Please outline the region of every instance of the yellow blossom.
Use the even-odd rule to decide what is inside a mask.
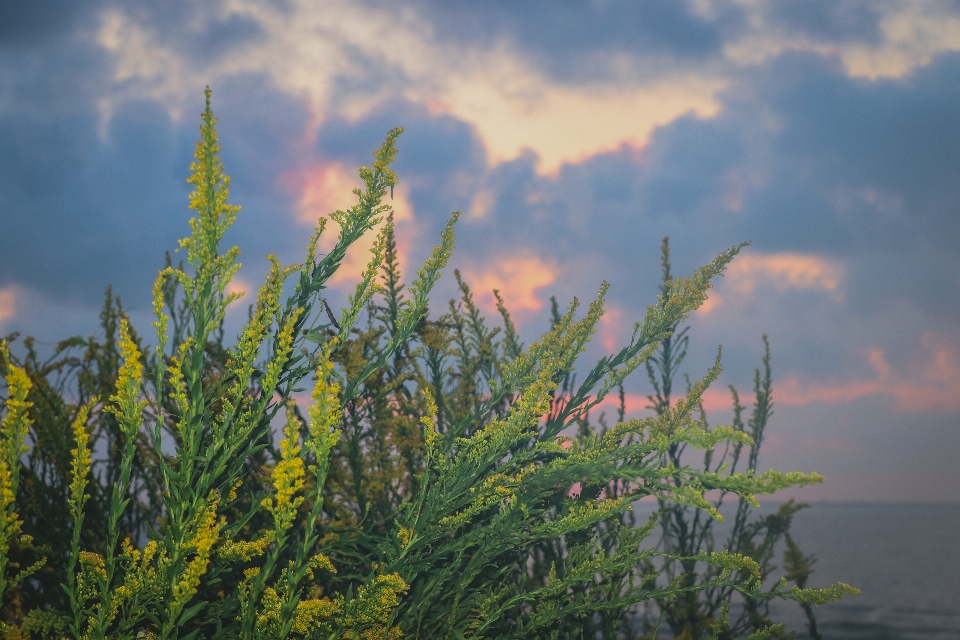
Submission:
[[[85,492],[88,481],[87,477],[91,466],[91,453],[87,445],[88,439],[86,424],[90,409],[99,400],[95,398],[80,408],[72,424],[72,429],[74,437],[75,448],[71,450],[71,476],[69,502],[74,519],[82,519],[83,511],[83,506],[89,496]]]
[[[287,416],[287,424],[284,431],[285,438],[281,442],[281,458],[272,471],[271,478],[274,489],[274,497],[263,498],[262,505],[274,515],[275,528],[277,532],[286,531],[290,526],[297,509],[303,500],[303,496],[296,496],[297,492],[303,487],[305,471],[303,461],[300,455],[301,448],[299,440],[299,420],[292,411],[292,407],[288,407]]]
[[[248,561],[255,557],[261,556],[275,539],[275,532],[267,530],[262,537],[254,541],[226,541],[219,547],[217,553],[218,557],[225,561]]]
[[[306,635],[315,627],[329,620],[340,609],[340,602],[331,600],[327,598],[302,600],[297,604],[291,629],[295,633]]]
[[[106,410],[116,415],[122,430],[127,438],[132,438],[136,436],[143,422],[143,411],[147,404],[146,400],[138,400],[142,379],[143,369],[140,352],[132,338],[130,328],[126,319],[121,318],[119,347],[123,363],[120,368],[116,385],[117,393],[109,398],[114,406],[108,406]]]
[[[218,501],[215,493],[199,512],[195,526],[195,533],[187,546],[193,551],[193,556],[181,573],[172,589],[172,602],[169,609],[174,613],[173,618],[179,617],[179,613],[195,594],[200,583],[201,578],[205,574],[210,560],[211,550],[218,540],[220,530],[225,523],[222,519],[218,521],[216,512]]]
[[[7,364],[8,372],[6,378],[8,390],[8,397],[5,404],[7,413],[0,424],[0,597],[2,597],[7,578],[5,574],[8,563],[8,554],[11,542],[20,532],[21,523],[16,512],[16,494],[19,482],[20,457],[26,450],[23,443],[32,422],[27,413],[33,404],[26,399],[32,384],[25,370],[12,364],[6,342],[0,340],[0,355]]]
[[[327,459],[331,450],[338,440],[341,432],[336,427],[341,422],[342,410],[340,396],[341,388],[339,384],[333,377],[333,365],[330,360],[329,347],[321,351],[319,364],[316,370],[317,379],[311,395],[313,402],[309,410],[310,423],[309,428],[310,437],[309,446],[316,456],[319,465],[323,465]]]

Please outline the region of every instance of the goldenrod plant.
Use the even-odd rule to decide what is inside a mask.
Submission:
[[[460,295],[438,317],[428,314],[429,297],[453,250],[455,213],[413,283],[403,284],[387,197],[398,182],[391,165],[401,129],[392,130],[361,177],[355,206],[329,215],[339,232],[334,248],[322,257],[316,250],[327,221],[320,219],[301,263],[285,267],[275,258],[235,344],[224,339],[224,314],[239,296],[227,287],[238,268],[239,249],[220,246],[239,209],[230,202],[209,93],[190,177],[191,234],[180,243],[186,264],[168,259],[153,288],[156,339],[145,342],[108,289],[100,337],[60,342],[50,360],[41,360],[31,339],[23,340],[27,355],[14,357],[5,340],[0,356],[6,387],[0,448],[0,619],[9,638],[629,638],[648,632],[630,623],[644,603],[659,603],[664,611],[691,593],[720,593],[762,604],[776,597],[819,605],[855,591],[844,584],[809,590],[798,573],[769,585],[764,563],[746,548],[680,550],[655,540],[659,519],[630,524],[631,505],[645,495],[710,518],[722,517],[704,493],[715,489],[755,504],[756,496],[821,480],[818,474],[691,467],[673,456],[678,447],[703,450],[760,445],[741,426],[709,428],[699,413],[703,393],[720,373],[719,360],[680,400],[666,403],[653,416],[592,430],[587,416],[634,371],[656,356],[742,247],[733,247],[688,277],[670,277],[623,349],[598,361],[577,385],[572,374],[603,313],[605,284],[582,315],[575,299],[539,341],[524,347],[498,292],[501,327],[485,318],[457,273]],[[324,291],[349,249],[365,233],[376,233],[367,268],[339,315],[331,310]],[[703,577],[690,581],[670,568],[692,562]],[[722,637],[732,629],[719,612],[709,624]],[[755,629],[761,637],[778,631],[766,624]]]
[[[764,516],[755,515],[756,504],[746,496],[722,491],[711,503],[717,511],[726,504],[733,508],[733,519],[726,531],[718,530],[716,518],[706,517],[706,512],[658,497],[660,516],[660,549],[678,557],[663,556],[662,580],[678,582],[686,587],[701,585],[703,589],[689,589],[679,596],[659,601],[659,613],[673,636],[689,638],[708,637],[723,620],[718,632],[721,638],[733,638],[767,629],[775,637],[789,637],[788,633],[770,618],[769,599],[745,597],[737,599],[729,586],[709,584],[721,569],[699,563],[695,556],[698,551],[713,551],[716,546],[750,557],[756,562],[762,579],[766,581],[776,573],[775,554],[783,548],[783,575],[802,588],[811,574],[815,558],[803,554],[789,530],[795,513],[810,505],[789,500],[781,504],[775,512]],[[773,414],[771,354],[767,337],[763,336],[764,351],[761,366],[754,371],[754,404],[746,424],[743,418],[745,407],[736,388],[730,384],[733,414],[732,426],[736,433],[749,437],[730,440],[721,450],[704,449],[700,458],[701,469],[709,473],[735,472],[744,467],[747,475],[757,475],[759,454],[769,420]],[[650,407],[658,416],[668,412],[673,400],[673,389],[689,345],[689,327],[680,329],[678,324],[669,337],[662,340],[656,354],[644,363],[653,392],[649,397]],[[662,243],[662,295],[669,296],[672,277],[668,237]],[[679,466],[684,463],[685,443],[677,442],[669,448],[662,462],[666,466]],[[800,600],[810,637],[821,640],[811,603]],[[698,409],[703,425],[708,423],[702,404]]]

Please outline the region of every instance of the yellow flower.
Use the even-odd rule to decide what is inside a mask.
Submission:
[[[317,379],[311,395],[313,402],[309,410],[310,424],[309,430],[310,434],[309,446],[316,456],[318,463],[322,465],[339,438],[340,430],[335,428],[341,421],[342,409],[339,396],[341,391],[340,385],[333,377],[333,365],[329,357],[329,348],[325,348],[320,355],[320,362],[316,371]]]
[[[80,408],[72,424],[72,430],[76,447],[71,450],[71,469],[72,477],[70,485],[70,494],[69,501],[72,512],[75,518],[82,517],[83,506],[89,496],[85,493],[87,478],[91,465],[91,452],[87,446],[88,438],[86,423],[91,408],[99,400],[95,397],[86,405]]]
[[[146,400],[139,400],[143,371],[140,352],[132,338],[130,328],[126,319],[120,318],[120,336],[119,345],[123,363],[120,368],[116,385],[117,393],[110,398],[114,406],[108,406],[106,410],[116,415],[123,431],[127,438],[133,438],[138,433],[143,421],[143,411],[147,404]]]
[[[298,603],[295,610],[292,628],[293,632],[304,635],[308,634],[313,627],[317,626],[330,619],[340,609],[340,602],[331,600],[328,598],[303,600]]]
[[[266,531],[260,539],[253,541],[227,541],[222,544],[218,550],[217,554],[220,559],[227,561],[241,561],[245,562],[263,554],[267,548],[275,539],[275,535],[274,531]]]
[[[188,545],[193,550],[193,556],[181,573],[172,589],[172,595],[173,601],[169,609],[177,615],[196,593],[202,577],[206,572],[210,559],[212,549],[219,538],[219,531],[225,523],[222,519],[218,520],[216,511],[219,500],[215,492],[198,514],[195,532]]]
[[[5,342],[0,341],[0,355],[7,364],[8,370],[6,378],[8,390],[8,397],[5,404],[7,412],[0,424],[0,580],[4,580],[10,543],[20,532],[21,523],[16,512],[16,494],[19,482],[19,471],[20,457],[26,450],[23,443],[32,421],[27,414],[32,404],[26,399],[32,385],[28,375],[24,369],[11,363],[9,351]]]
[[[286,531],[290,526],[303,497],[295,494],[303,487],[305,472],[303,460],[300,456],[301,447],[299,441],[299,420],[293,412],[292,407],[287,408],[287,424],[284,431],[285,438],[281,442],[281,459],[274,468],[271,474],[272,483],[274,487],[274,497],[263,498],[262,505],[274,515],[275,528],[279,532]]]

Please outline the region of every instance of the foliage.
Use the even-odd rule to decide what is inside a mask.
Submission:
[[[66,340],[43,362],[28,338],[23,359],[1,350],[7,389],[0,443],[0,581],[6,637],[143,638],[303,638],[630,637],[628,614],[647,601],[669,608],[690,593],[741,594],[751,603],[778,597],[814,604],[835,600],[852,588],[805,589],[801,572],[769,589],[762,584],[767,567],[742,545],[716,552],[648,542],[658,520],[634,526],[626,518],[635,499],[653,495],[668,509],[697,510],[720,517],[703,493],[716,489],[752,504],[755,495],[819,481],[817,474],[689,467],[672,457],[678,449],[759,446],[758,432],[707,426],[698,413],[703,392],[721,371],[718,362],[675,403],[665,402],[654,416],[591,430],[586,417],[636,369],[656,356],[740,249],[736,246],[687,278],[668,278],[625,348],[600,360],[577,386],[572,373],[603,312],[605,285],[580,318],[576,299],[563,313],[555,309],[553,328],[538,342],[524,348],[501,300],[502,327],[490,326],[457,273],[461,296],[437,319],[428,319],[428,296],[453,251],[455,213],[413,283],[403,285],[386,194],[394,188],[395,129],[360,174],[365,185],[352,208],[329,215],[340,229],[335,247],[323,257],[316,250],[327,221],[320,219],[301,264],[284,267],[275,259],[235,346],[225,344],[223,324],[240,250],[220,245],[239,208],[230,204],[208,93],[191,179],[191,235],[181,242],[188,266],[167,261],[154,286],[156,344],[148,349],[108,289],[100,338]],[[338,318],[322,294],[353,242],[380,226],[367,268]],[[693,581],[671,568],[676,564],[706,568]],[[312,394],[306,416],[296,401],[312,377]]]
[[[730,606],[735,594],[729,587],[710,585],[721,569],[695,560],[698,550],[713,551],[716,545],[716,520],[706,516],[705,512],[659,498],[662,549],[680,557],[666,561],[662,567],[664,577],[688,587],[700,585],[703,589],[690,589],[674,599],[660,601],[660,612],[675,638],[706,637],[716,631],[721,638],[731,638],[776,627],[769,615],[769,599],[743,597],[734,617],[730,618]],[[812,573],[813,556],[805,556],[789,532],[793,516],[808,505],[790,500],[782,504],[774,514],[750,518],[755,505],[745,496],[721,492],[711,505],[718,512],[732,497],[736,506],[733,522],[723,537],[722,548],[752,558],[758,565],[763,582],[768,582],[778,568],[772,563],[779,543],[783,542],[783,576],[802,588]],[[769,419],[773,415],[771,357],[767,336],[763,336],[765,351],[760,368],[754,374],[754,405],[746,425],[743,420],[744,407],[737,389],[731,384],[734,433],[747,435],[748,439],[731,439],[717,457],[714,449],[705,449],[702,454],[702,470],[715,473],[734,472],[745,462],[746,474],[757,474],[759,452]],[[661,341],[659,352],[645,363],[654,393],[648,397],[651,409],[660,415],[669,410],[674,382],[689,345],[688,329],[675,327],[672,335]],[[671,268],[668,241],[665,237],[662,247],[663,284],[661,288],[662,296],[670,295]],[[678,442],[668,449],[663,464],[679,466],[687,444]],[[801,601],[811,637],[820,640],[811,604]],[[702,424],[708,423],[702,404],[699,408]],[[785,636],[782,628],[771,632],[777,637]]]

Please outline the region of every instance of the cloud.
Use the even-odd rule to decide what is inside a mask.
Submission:
[[[493,289],[498,290],[504,299],[504,304],[518,324],[541,311],[545,303],[537,291],[548,286],[556,280],[559,274],[559,270],[556,264],[541,259],[533,255],[521,255],[519,256],[499,256],[485,260],[483,265],[476,264],[463,269],[463,277],[473,290],[476,302],[484,311],[490,314],[497,313]]]
[[[843,271],[842,266],[836,261],[813,255],[793,253],[766,254],[747,252],[736,258],[728,268],[724,278],[741,294],[750,295],[760,283],[770,283],[779,290],[794,289],[809,289],[833,292],[837,291],[841,283]]]
[[[708,118],[717,112],[716,94],[726,83],[715,75],[683,71],[675,75],[583,84],[558,83],[512,47],[478,43],[472,48],[447,42],[432,34],[424,17],[410,12],[399,15],[392,11],[342,2],[333,7],[293,1],[288,11],[277,11],[261,4],[237,0],[220,17],[255,23],[258,36],[233,49],[229,58],[197,59],[186,57],[182,44],[118,8],[103,12],[97,39],[112,61],[112,78],[118,89],[101,99],[102,118],[106,121],[118,103],[136,96],[166,103],[174,120],[181,118],[184,104],[211,78],[248,73],[268,75],[282,91],[307,96],[319,120],[339,115],[356,121],[387,100],[401,98],[431,105],[435,111],[448,113],[474,125],[494,162],[515,158],[525,149],[531,149],[539,156],[541,172],[555,172],[560,165],[627,143],[643,145],[654,128],[691,112]],[[358,79],[374,77],[379,82],[355,84]]]
[[[600,318],[598,330],[601,344],[606,352],[610,354],[617,352],[618,348],[622,348],[623,344],[621,344],[622,334],[624,327],[623,310],[613,305],[608,304],[605,308],[603,316]]]
[[[715,384],[704,392],[702,399],[702,405],[705,412],[709,415],[715,412],[726,414],[732,410],[732,396],[729,390],[721,385]],[[650,408],[651,402],[645,393],[625,391],[624,396],[625,419],[633,419],[651,417],[655,414]],[[607,417],[615,417],[620,407],[620,398],[615,389],[603,399],[592,411],[595,416],[605,412]],[[674,394],[671,398],[671,406],[675,406],[679,400],[687,398],[684,392]],[[741,396],[740,403],[749,402],[750,398]],[[646,375],[642,368],[637,375]]]
[[[170,211],[186,211],[186,185],[168,167],[176,162],[177,144],[164,114],[144,103],[128,105],[112,120],[109,139],[101,142],[96,135],[96,116],[80,102],[76,112],[56,115],[42,112],[31,115],[20,113],[0,117],[0,135],[3,163],[0,196],[8,213],[4,218],[4,233],[0,235],[0,283],[17,283],[72,299],[97,298],[111,281],[125,297],[133,288],[148,292],[156,270],[162,266],[163,249],[174,247],[188,216],[179,218]],[[153,254],[152,268],[143,256]]]
[[[39,44],[47,44],[51,39],[64,34],[73,26],[85,7],[69,0],[37,0],[27,3],[0,3],[0,47],[5,48],[35,47]],[[97,2],[93,1],[89,4],[96,6]]]
[[[515,158],[526,148],[537,154],[539,173],[555,174],[562,164],[577,162],[587,157],[618,148],[626,142],[641,148],[655,129],[689,113],[705,118],[713,117],[720,109],[714,95],[726,85],[721,80],[690,76],[649,83],[641,86],[614,87],[582,85],[572,87],[553,84],[511,58],[506,57],[475,72],[451,77],[444,100],[448,112],[475,125],[493,162],[501,162]]]
[[[328,215],[337,210],[346,211],[357,203],[357,196],[351,191],[364,188],[356,170],[349,170],[341,163],[334,161],[317,161],[305,167],[299,168],[280,177],[281,183],[295,193],[298,219],[315,227],[320,216],[327,218],[327,224],[318,246],[321,253],[329,252],[337,243],[340,231],[339,227]],[[409,198],[409,189],[403,183],[394,190],[392,199],[388,196],[385,201],[393,210],[398,259],[401,272],[407,271],[410,246],[414,240],[415,230],[413,208]],[[352,245],[339,268],[329,281],[334,286],[352,286],[359,280],[370,259],[370,252],[385,221],[385,215],[384,220]]]
[[[470,205],[467,209],[467,214],[472,217],[477,218],[484,218],[496,204],[496,195],[491,189],[483,188],[476,191],[470,201]]]
[[[703,3],[665,3],[654,0],[617,0],[585,4],[565,3],[542,4],[493,1],[478,5],[468,1],[446,0],[424,0],[415,4],[438,38],[446,42],[464,43],[482,49],[506,42],[523,57],[535,60],[551,77],[565,82],[620,78],[627,72],[632,58],[644,56],[702,64],[720,52],[725,34],[743,27],[742,12],[730,3],[703,7]],[[609,64],[612,58],[621,64]]]
[[[802,382],[796,375],[788,377],[777,385],[774,402],[795,406],[804,406],[814,403],[848,403],[864,397],[878,395],[892,399],[899,411],[907,413],[937,411],[960,412],[960,348],[954,341],[927,332],[922,338],[922,350],[914,358],[906,372],[894,370],[889,363],[884,350],[880,348],[872,348],[867,353],[867,358],[875,375],[871,378],[840,381],[830,384]]]
[[[903,0],[885,3],[855,2],[834,3],[821,1],[788,3],[748,0],[739,3],[747,13],[746,20],[752,27],[727,40],[724,45],[724,57],[739,65],[755,65],[764,63],[786,52],[814,52],[822,56],[839,60],[848,76],[873,80],[902,78],[929,64],[939,55],[960,50],[960,18],[949,2],[930,2],[920,3]]]
[[[341,163],[318,161],[304,167],[299,167],[280,176],[279,181],[294,193],[297,204],[297,216],[300,221],[314,226],[320,217],[328,217],[330,213],[339,210],[346,211],[358,202],[353,190],[363,188],[363,183],[356,171],[348,168]]]
[[[843,300],[840,288],[843,278],[844,269],[838,260],[808,254],[788,253],[765,254],[753,252],[744,252],[736,257],[727,269],[717,288],[724,293],[712,291],[706,302],[696,310],[697,315],[702,318],[712,315],[728,301],[734,301],[740,308],[752,298],[758,287],[772,287],[782,295],[790,290],[810,291],[831,293],[836,300]]]
[[[910,414],[911,424],[955,415],[960,307],[960,145],[960,58],[956,7],[945,2],[703,0],[680,3],[612,0],[585,5],[499,2],[332,2],[235,0],[161,5],[140,0],[58,4],[40,0],[26,8],[0,10],[0,217],[0,288],[15,292],[16,313],[5,326],[49,333],[94,326],[103,288],[112,281],[128,305],[149,310],[148,291],[163,255],[187,231],[186,178],[205,84],[212,86],[232,200],[244,207],[225,242],[242,246],[245,282],[259,283],[264,253],[273,252],[287,265],[300,260],[314,218],[350,204],[355,172],[394,125],[407,128],[398,142],[397,234],[403,267],[425,256],[451,211],[463,210],[453,264],[461,266],[486,312],[495,314],[490,288],[500,287],[527,334],[546,323],[545,299],[589,299],[607,279],[609,308],[587,360],[614,344],[657,294],[660,237],[672,237],[674,274],[688,274],[734,243],[752,240],[693,320],[689,372],[702,372],[722,342],[726,367],[748,385],[760,333],[768,332],[774,347],[777,401],[785,414],[821,415],[849,425],[852,439],[870,431],[858,409],[883,405],[888,415]],[[369,257],[363,245],[352,250],[337,285],[350,288]],[[627,387],[630,410],[642,411],[646,403],[642,371]],[[708,410],[729,410],[729,394],[721,386],[706,395]],[[876,457],[891,460],[896,447],[878,444]],[[436,298],[453,292],[449,276],[439,283]],[[337,236],[328,228],[321,251]]]
[[[17,310],[16,299],[17,301],[17,293],[15,287],[0,288],[0,324],[16,316]]]
[[[234,275],[226,287],[225,290],[228,295],[239,294],[248,300],[249,304],[253,302],[248,298],[252,295],[256,293],[255,289],[251,283],[238,275]]]

